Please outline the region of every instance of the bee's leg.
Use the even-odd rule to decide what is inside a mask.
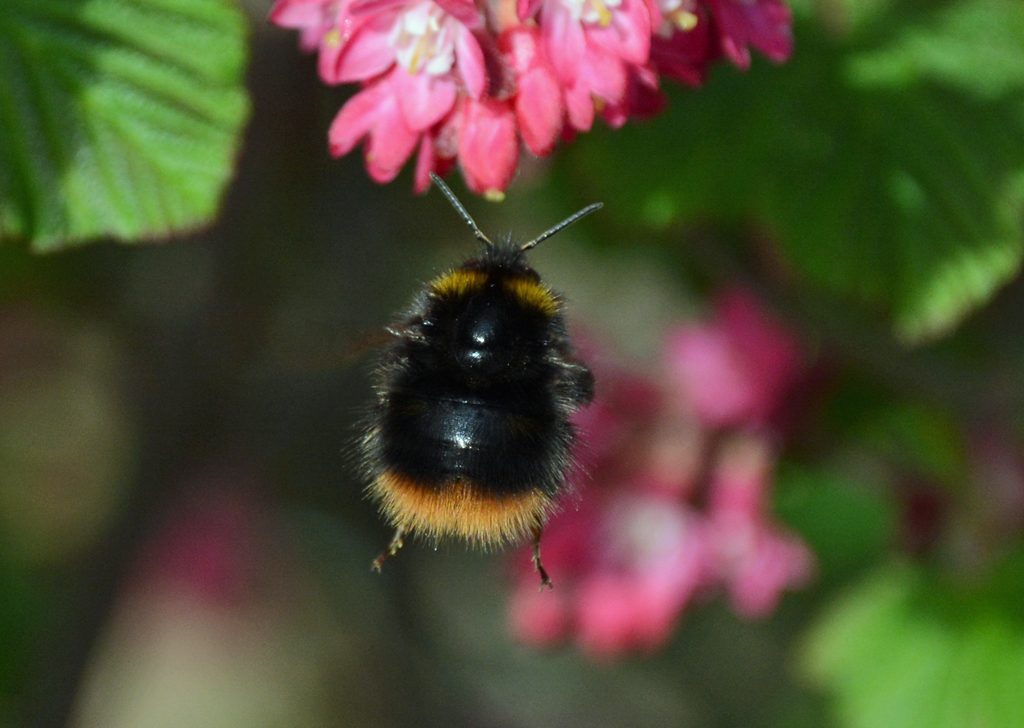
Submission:
[[[396,530],[394,535],[387,549],[378,556],[374,561],[372,565],[372,570],[380,572],[383,563],[390,557],[394,556],[403,545],[405,531],[404,527],[399,526]]]
[[[546,586],[550,589],[553,589],[553,585],[547,573],[542,564],[540,552],[540,541],[542,534],[542,527],[536,525],[533,529],[533,554],[532,559],[535,569],[539,574],[541,578],[541,582],[540,591]]]

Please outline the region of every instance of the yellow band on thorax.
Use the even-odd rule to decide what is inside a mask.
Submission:
[[[555,316],[559,309],[559,303],[554,293],[547,286],[536,280],[522,276],[509,277],[505,282],[506,290],[520,301],[524,307],[537,310],[549,317]]]
[[[435,296],[445,298],[457,298],[482,290],[485,284],[487,276],[483,271],[464,268],[458,268],[442,275],[430,285],[430,290]]]

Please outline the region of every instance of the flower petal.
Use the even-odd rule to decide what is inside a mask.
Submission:
[[[377,124],[371,131],[365,155],[366,166],[371,178],[380,183],[390,182],[397,175],[416,147],[421,134],[412,130],[406,125],[396,99],[390,97],[382,107]]]
[[[408,0],[356,0],[348,6],[348,12],[353,16],[375,15],[382,12],[393,11],[399,12],[408,4]]]
[[[742,2],[735,0],[708,0],[708,4],[716,22],[723,51],[738,68],[745,69],[750,66],[750,53],[747,46],[752,45],[773,61],[779,63],[788,59],[791,54],[793,45],[792,28],[792,15],[788,6],[781,0],[746,0]]]
[[[650,118],[663,110],[667,102],[660,90],[657,72],[649,66],[631,66],[628,71],[628,78],[626,92],[622,101],[617,104],[606,104],[601,113],[609,125],[614,128],[619,128],[630,118]]]
[[[719,326],[693,323],[679,328],[671,334],[666,347],[670,384],[676,388],[682,401],[688,402],[701,422],[712,428],[736,425],[748,418],[757,404],[757,394],[748,374],[736,352],[728,333]]]
[[[560,639],[570,626],[567,598],[559,593],[550,593],[540,592],[536,589],[535,582],[532,578],[527,588],[518,589],[513,595],[509,607],[509,616],[512,632],[520,640],[526,644],[537,647],[543,647]]]
[[[658,0],[643,0],[648,14],[650,27],[652,34],[656,34],[665,19],[665,17],[659,5]],[[698,13],[702,11],[699,5],[694,5],[690,12]]]
[[[598,97],[608,103],[616,104],[622,101],[626,92],[628,78],[625,64],[621,59],[598,47],[594,46],[588,48],[580,66],[579,81],[586,84],[591,94]]]
[[[570,86],[575,83],[579,67],[586,50],[586,37],[581,22],[573,17],[567,7],[557,0],[546,0],[541,10],[541,28],[548,57],[558,77],[564,85]]]
[[[698,18],[696,26],[686,31],[675,29],[668,38],[657,34],[652,37],[651,46],[651,59],[658,71],[664,75],[692,86],[701,86],[711,64],[719,54],[718,44],[712,40],[710,19],[705,8],[701,7],[695,11]]]
[[[481,46],[472,32],[463,26],[459,31],[455,40],[456,66],[470,96],[478,100],[486,90],[487,80],[487,74],[484,56]]]
[[[584,82],[579,82],[565,90],[565,100],[567,116],[572,128],[578,131],[585,132],[591,129],[594,118],[594,105],[589,88]]]
[[[477,29],[482,27],[482,22],[480,12],[472,0],[433,0],[437,5],[469,29]]]
[[[500,196],[511,181],[518,162],[518,147],[515,117],[508,104],[491,100],[476,101],[467,100],[459,142],[459,158],[467,185],[473,192],[487,196]]]
[[[546,63],[546,59],[542,60],[540,48],[541,36],[539,29],[527,26],[518,26],[503,32],[498,41],[499,50],[517,74],[524,74],[540,63]]]
[[[562,90],[552,72],[545,67],[538,67],[519,77],[519,91],[514,102],[521,136],[528,149],[536,155],[545,156],[551,152],[561,133],[565,111],[565,106],[562,96]]]
[[[337,73],[338,60],[343,49],[340,42],[324,42],[322,39],[318,41],[320,50],[318,57],[318,72],[320,77],[325,84],[332,85],[340,83]]]
[[[425,131],[443,118],[453,107],[457,94],[455,83],[448,75],[440,77],[425,73],[410,74],[403,67],[397,67],[390,77],[406,124],[410,129],[418,132]]]
[[[389,37],[394,24],[397,20],[397,13],[386,13],[365,21],[355,20],[350,22],[360,25],[357,29],[353,29],[351,39],[340,48],[334,68],[334,83],[342,83],[368,80],[386,71],[396,59],[394,49],[389,42]]]
[[[517,12],[518,18],[522,21],[524,21],[535,16],[542,4],[544,0],[517,0]]]
[[[268,16],[268,20],[281,27],[297,29],[322,24],[325,13],[325,7],[332,0],[277,0]]]
[[[518,80],[514,104],[522,138],[530,151],[540,156],[549,154],[561,132],[565,113],[565,106],[560,85],[543,52],[540,30],[536,27],[518,26],[504,32],[499,39],[498,46],[504,60],[510,65]]]
[[[431,183],[430,173],[434,171],[436,158],[434,152],[434,147],[432,135],[426,132],[422,137],[419,148],[414,175],[414,191],[420,195],[427,190]]]
[[[327,11],[327,2],[323,0],[279,0],[272,9],[268,20],[282,27],[297,29],[300,33],[299,45],[304,52],[311,52],[321,47],[324,35],[331,30],[334,23],[333,15]]]
[[[434,136],[434,152],[441,159],[456,160],[458,155],[459,142],[465,111],[466,97],[461,97],[456,103],[450,114],[433,130]]]
[[[651,26],[649,14],[646,6],[642,0],[623,0],[621,5],[612,14],[612,20],[606,27],[596,26],[588,26],[587,31],[588,40],[628,62],[642,65],[648,61],[650,52]]]
[[[749,292],[742,289],[733,289],[725,292],[716,303],[718,319],[729,334],[736,355],[744,364],[756,396],[752,416],[761,422],[767,420],[784,402],[803,370],[803,356],[800,344],[796,337],[769,313]]]
[[[365,88],[346,102],[333,121],[328,132],[328,137],[331,154],[336,157],[348,154],[375,125],[383,108],[391,96],[391,90],[385,82],[379,82]]]

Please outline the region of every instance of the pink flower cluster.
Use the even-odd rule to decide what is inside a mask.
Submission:
[[[701,84],[711,63],[724,56],[742,69],[750,65],[750,46],[777,62],[785,61],[792,51],[791,14],[783,0],[486,0],[277,0],[269,17],[278,25],[299,30],[302,48],[319,51],[319,74],[326,84],[358,82],[363,88],[344,105],[329,129],[330,151],[337,157],[348,153],[365,139],[365,163],[372,178],[380,183],[391,181],[416,151],[415,190],[426,190],[431,172],[444,176],[458,161],[469,189],[500,200],[518,165],[520,140],[532,154],[547,156],[559,139],[590,130],[597,113],[616,128],[632,116],[652,115],[664,105],[658,82],[662,75],[694,86]]]
[[[814,557],[798,537],[773,522],[769,510],[770,486],[781,433],[780,421],[804,372],[802,352],[792,335],[765,314],[750,294],[734,290],[719,298],[714,321],[681,325],[669,334],[660,378],[653,379],[626,372],[594,351],[588,357],[599,383],[597,400],[577,420],[583,437],[578,458],[589,475],[581,479],[578,500],[570,502],[546,527],[542,544],[544,563],[554,583],[554,590],[539,592],[526,555],[516,557],[523,566],[510,606],[511,627],[519,639],[537,646],[572,637],[591,655],[608,658],[632,649],[655,649],[666,642],[682,612],[695,599],[724,589],[735,612],[746,618],[765,617],[775,609],[784,590],[805,584],[814,570]]]

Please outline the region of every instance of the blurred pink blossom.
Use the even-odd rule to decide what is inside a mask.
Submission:
[[[626,490],[611,494],[601,503],[564,512],[545,532],[544,557],[551,577],[559,587],[553,592],[537,592],[535,574],[525,572],[510,609],[513,629],[523,640],[539,646],[573,633],[582,647],[595,656],[610,657],[630,649],[661,647],[684,608],[713,575],[713,559],[702,518],[684,502],[662,493],[638,493]]]
[[[680,398],[689,403],[702,422],[709,427],[738,426],[761,426],[771,418],[800,374],[801,351],[795,338],[778,323],[769,317],[750,294],[740,290],[730,290],[719,298],[714,320],[703,323],[689,323],[679,326],[670,334],[666,349],[668,375]]]
[[[577,473],[577,496],[545,527],[542,557],[555,586],[554,592],[537,592],[537,579],[524,557],[510,605],[510,628],[522,641],[538,646],[572,638],[591,656],[608,659],[631,650],[654,650],[666,644],[683,612],[692,602],[720,589],[727,594],[734,612],[747,619],[764,618],[776,609],[783,591],[805,585],[814,571],[814,557],[800,539],[773,521],[769,509],[772,476],[779,446],[779,434],[771,430],[767,416],[783,403],[787,390],[804,374],[802,354],[794,337],[766,313],[749,293],[731,290],[719,299],[715,317],[708,323],[682,325],[669,334],[664,353],[665,384],[624,370],[590,342],[583,343],[581,355],[595,371],[599,392],[592,406],[581,411],[575,421],[582,437],[577,456],[588,476]],[[711,387],[724,402],[716,402],[698,387]]]
[[[259,570],[266,567],[266,549],[267,517],[262,505],[251,491],[251,483],[231,472],[224,475],[208,473],[197,479],[193,489],[186,489],[186,496],[169,509],[166,519],[145,551],[135,579],[149,590],[168,591],[214,607],[234,607],[249,597],[259,580]]]
[[[768,616],[777,606],[783,590],[804,585],[812,574],[814,559],[810,551],[796,536],[771,523],[768,505],[774,460],[771,444],[762,436],[739,434],[730,438],[720,450],[709,487],[708,521],[716,558],[717,576],[729,592],[734,611],[744,617],[757,618]]]

